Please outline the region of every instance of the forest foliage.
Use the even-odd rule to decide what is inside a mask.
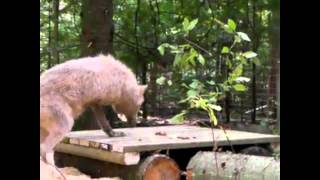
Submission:
[[[213,123],[217,124],[216,112],[224,110],[228,116],[233,115],[228,108],[232,107],[228,102],[244,105],[240,110],[240,115],[244,111],[257,106],[259,103],[256,97],[259,89],[264,90],[271,86],[269,80],[270,74],[275,73],[271,70],[276,68],[274,61],[279,61],[275,55],[279,47],[279,0],[113,0],[113,43],[113,54],[131,67],[141,80],[145,74],[151,90],[147,96],[148,110],[151,114],[158,114],[162,105],[166,106],[171,102],[175,102],[175,106],[179,106],[178,110],[173,113],[172,117],[173,122],[178,123],[183,121],[184,115],[193,109],[199,109],[206,112]],[[40,72],[67,60],[80,57],[81,51],[80,45],[81,27],[82,0],[40,0]],[[268,103],[269,99],[263,98],[263,102]]]

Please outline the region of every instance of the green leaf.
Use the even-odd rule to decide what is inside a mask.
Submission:
[[[222,87],[224,91],[230,91],[231,87],[226,85],[222,86]]]
[[[215,82],[211,80],[212,81],[208,81],[206,82],[210,85],[215,85]]]
[[[240,83],[245,82],[246,82],[246,83],[250,81],[250,78],[244,77],[240,77],[236,78],[236,81]]]
[[[172,81],[170,80],[168,80],[167,83],[170,87],[172,85]]]
[[[191,108],[199,108],[200,107],[199,102],[198,100],[193,100],[195,99],[191,100]]]
[[[235,90],[240,92],[245,91],[247,90],[246,86],[245,86],[242,84],[237,84],[232,87],[235,89]]]
[[[253,60],[253,64],[254,63],[258,66],[262,65],[261,64],[260,60],[258,58],[254,58]]]
[[[165,49],[167,47],[168,47],[172,48],[173,46],[167,43],[164,43],[162,44],[157,48],[160,54],[163,55],[164,55]]]
[[[189,89],[191,88],[184,83],[182,83],[181,86],[186,88]]]
[[[228,47],[224,46],[221,52],[222,54],[226,54],[230,52],[230,49]]]
[[[193,56],[192,58],[188,58],[188,60],[193,66],[197,65],[195,63],[195,60]]]
[[[198,102],[199,102],[199,106],[204,110],[208,110],[207,101],[201,98],[200,98]]]
[[[243,65],[241,64],[239,64],[234,70],[232,73],[232,76],[237,77],[241,76],[243,72]]]
[[[198,95],[198,92],[194,90],[190,89],[192,90],[187,91],[187,96],[190,97],[194,97]]]
[[[190,84],[189,85],[191,88],[196,89],[197,89],[197,88],[199,85],[199,81],[195,80],[192,80],[194,81]]]
[[[235,41],[236,43],[240,43],[241,41],[241,40],[240,36],[236,35],[235,36]]]
[[[222,107],[217,105],[212,104],[208,104],[208,106],[212,109],[217,111],[221,111],[222,109]]]
[[[213,110],[212,109],[208,109],[208,113],[209,113],[210,120],[214,125],[215,127],[218,123],[218,121],[215,115]]]
[[[203,56],[200,54],[198,54],[198,60],[200,64],[204,65],[205,64],[205,60]]]
[[[226,24],[224,25],[223,26],[224,30],[229,33],[232,34],[233,32],[233,30],[229,27],[230,26]]]
[[[176,66],[180,64],[181,63],[182,55],[180,54],[176,54],[173,65]]]
[[[196,25],[198,23],[198,19],[193,19],[195,20],[192,20],[189,24],[187,28],[188,31],[192,30]]]
[[[170,122],[174,124],[182,124],[184,121],[184,115],[187,113],[184,111],[180,113],[169,119]]]
[[[184,31],[188,31],[189,22],[188,18],[184,18],[183,25],[183,27]]]
[[[226,64],[231,70],[232,66],[232,63],[230,59],[228,59],[226,60]]]
[[[178,29],[175,27],[174,27],[170,29],[171,34],[174,34],[172,35],[179,33],[180,31],[180,29]]]
[[[192,48],[192,50],[191,48],[189,53],[188,54],[188,58],[187,56],[186,62],[188,62],[192,64],[194,67],[195,65],[195,59],[198,55],[198,52]]]
[[[217,98],[215,97],[211,97],[209,100],[210,103],[216,103],[217,102]]]
[[[247,58],[248,59],[250,59],[255,57],[258,55],[254,52],[250,51],[243,53],[243,56]]]
[[[156,80],[156,83],[159,85],[163,85],[165,82],[166,78],[163,76],[162,76]]]
[[[228,19],[228,25],[231,30],[234,31],[236,30],[236,24],[232,19]]]
[[[163,56],[165,51],[165,47],[163,46],[159,46],[158,49],[159,53]]]
[[[241,39],[249,42],[252,40],[248,37],[248,35],[242,32],[237,32],[237,33],[240,37]]]

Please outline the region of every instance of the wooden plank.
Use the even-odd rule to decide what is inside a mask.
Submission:
[[[121,131],[125,133],[126,137],[114,137],[110,138],[100,130],[71,132],[68,136],[70,144],[78,145],[95,148],[101,148],[116,152],[135,152],[148,151],[162,149],[177,149],[184,148],[205,147],[209,147],[213,146],[212,137],[212,130],[209,128],[205,128],[193,126],[179,125],[181,126],[171,126],[149,127],[125,128],[119,129],[115,129],[115,131]],[[253,133],[240,131],[227,130],[228,137],[233,145],[268,143],[280,142],[280,137],[274,135]],[[229,145],[223,131],[219,129],[214,129],[214,135],[218,145],[221,146]]]
[[[85,157],[98,160],[110,162],[122,165],[134,165],[139,163],[140,159],[140,154],[135,152],[121,153],[106,151],[99,149],[90,148],[82,146],[69,144],[61,143],[55,147],[55,151],[63,153],[70,154],[78,156]]]

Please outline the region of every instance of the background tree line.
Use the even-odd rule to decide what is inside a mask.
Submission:
[[[111,53],[131,67],[136,74],[140,82],[149,85],[149,89],[143,109],[143,116],[152,115],[156,116],[171,117],[179,113],[182,109],[186,109],[186,105],[178,103],[186,94],[190,96],[192,85],[195,89],[226,88],[218,86],[230,76],[230,56],[226,54],[225,47],[232,47],[234,42],[234,36],[220,26],[219,21],[230,27],[234,26],[238,32],[245,32],[251,41],[243,41],[240,45],[235,47],[233,51],[240,52],[252,51],[257,54],[241,71],[241,76],[249,78],[246,87],[236,86],[237,91],[228,91],[215,101],[223,108],[219,116],[221,120],[228,121],[235,119],[247,120],[254,123],[263,120],[275,120],[277,116],[277,111],[280,107],[277,92],[279,77],[280,53],[280,17],[278,0],[107,0],[40,0],[41,5],[40,14],[40,73],[56,64],[58,64],[70,59],[102,53]],[[200,63],[194,64],[191,69],[187,67],[180,69],[175,68],[177,63],[182,64],[197,57]],[[173,49],[185,44],[189,45],[187,49]],[[86,124],[81,125],[94,128],[95,124]],[[202,88],[200,82],[208,82]],[[185,55],[181,57],[181,51]],[[161,46],[166,43],[167,47]],[[197,111],[193,113],[202,114]],[[195,49],[192,53],[190,49]],[[184,87],[186,84],[189,88]]]

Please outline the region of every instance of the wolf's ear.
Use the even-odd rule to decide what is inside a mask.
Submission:
[[[140,94],[142,94],[143,95],[148,87],[147,85],[141,85],[139,86],[140,90]]]

